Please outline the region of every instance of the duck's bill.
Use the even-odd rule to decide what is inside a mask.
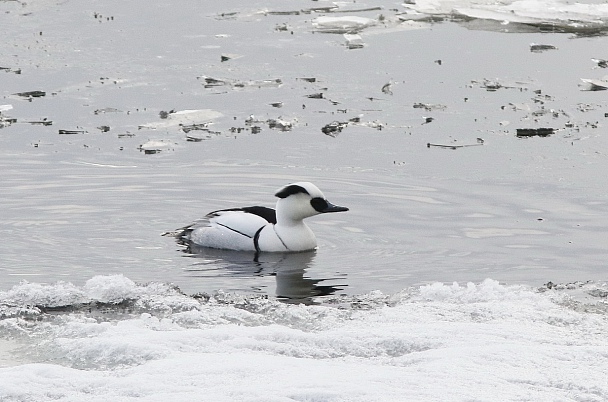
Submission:
[[[341,212],[347,211],[350,209],[349,208],[332,204],[329,202],[327,202],[327,206],[320,211],[320,212],[324,213]]]

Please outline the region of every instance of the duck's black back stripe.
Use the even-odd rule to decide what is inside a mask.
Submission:
[[[251,206],[247,207],[224,209],[211,212],[206,216],[210,217],[219,216],[221,212],[243,212],[253,214],[261,217],[270,223],[276,224],[276,211],[272,208],[265,207],[261,206]]]
[[[277,222],[276,215],[276,211],[272,208],[265,207],[259,206],[253,206],[249,207],[244,207],[241,209],[245,212],[253,214],[262,217],[270,223],[276,224]]]

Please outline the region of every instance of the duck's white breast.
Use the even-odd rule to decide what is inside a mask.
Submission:
[[[311,250],[316,248],[317,244],[315,235],[303,222],[299,225],[285,227],[281,225],[267,225],[260,233],[258,240],[258,246],[261,251],[280,252],[290,251],[295,252]]]

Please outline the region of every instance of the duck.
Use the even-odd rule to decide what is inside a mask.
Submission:
[[[349,211],[347,207],[335,205],[329,202],[318,187],[309,182],[295,182],[282,187],[274,193],[277,198],[276,209],[260,206],[254,206],[224,209],[213,211],[195,222],[172,233],[182,244],[192,244],[206,248],[261,252],[299,252],[317,249],[316,237],[310,228],[304,223],[304,219],[321,214]]]

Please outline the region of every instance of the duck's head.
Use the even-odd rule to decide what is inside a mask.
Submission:
[[[275,195],[279,198],[277,205],[277,222],[298,221],[319,214],[326,213],[348,211],[347,207],[338,206],[333,204],[328,201],[320,190],[313,184],[309,182],[297,182],[285,186],[278,190]]]

